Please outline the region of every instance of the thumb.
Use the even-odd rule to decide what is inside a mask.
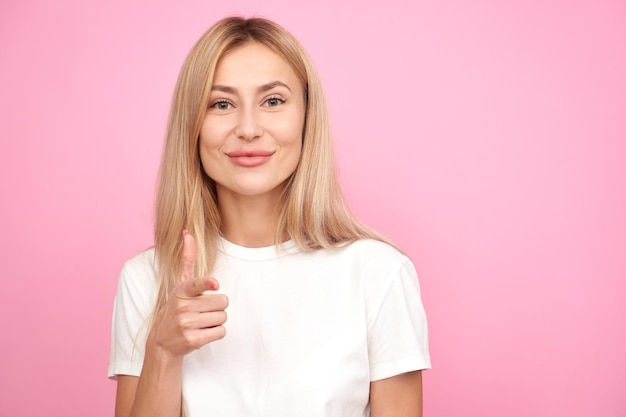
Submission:
[[[197,253],[196,248],[196,244],[195,240],[191,234],[186,230],[184,230],[182,235],[183,243],[183,248],[181,262],[181,281],[185,281],[194,277],[194,269]]]

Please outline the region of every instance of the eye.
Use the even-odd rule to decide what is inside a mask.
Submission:
[[[284,103],[286,101],[279,97],[271,97],[267,99],[266,99],[264,104],[269,107],[274,107]]]
[[[213,102],[210,107],[219,110],[229,110],[231,107],[232,109],[232,104],[229,102],[225,100],[220,100]]]

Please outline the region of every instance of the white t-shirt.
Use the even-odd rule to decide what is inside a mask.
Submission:
[[[220,283],[220,291],[229,297],[227,333],[224,339],[210,343],[184,357],[182,373],[182,396],[186,417],[224,416],[313,417],[369,417],[369,382],[411,371],[430,368],[426,320],[415,270],[409,259],[387,244],[371,240],[361,240],[341,249],[301,252],[293,242],[265,248],[244,248],[222,239],[213,275]],[[153,308],[157,289],[153,250],[148,250],[129,260],[122,270],[114,308],[109,375],[140,375],[148,330],[147,320]]]

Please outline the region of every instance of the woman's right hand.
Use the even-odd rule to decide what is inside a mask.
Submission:
[[[211,342],[221,339],[225,336],[226,331],[223,325],[227,318],[225,310],[228,305],[228,298],[222,294],[204,294],[207,290],[214,291],[219,289],[219,282],[214,277],[194,277],[194,267],[196,259],[196,248],[195,239],[185,230],[183,236],[183,254],[181,262],[181,276],[179,284],[172,291],[164,307],[155,319],[148,339],[146,349],[156,349],[175,360],[181,360],[187,354]]]
[[[219,287],[218,281],[211,277],[194,277],[194,266],[196,259],[196,247],[194,239],[186,230],[183,234],[183,251],[180,281],[170,294],[165,305],[154,319],[146,345],[146,353],[140,377],[125,375],[118,375],[115,417],[133,417],[181,416],[182,360],[185,355],[211,342],[224,337],[226,316],[225,309],[229,304],[226,295],[213,293],[205,294],[207,290],[216,291]]]

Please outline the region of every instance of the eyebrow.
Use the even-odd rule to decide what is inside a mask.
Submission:
[[[260,86],[257,89],[258,92],[265,92],[277,87],[281,86],[287,88],[291,92],[290,87],[286,84],[282,82],[277,80],[278,81],[273,81]],[[237,90],[233,87],[221,85],[212,85],[212,91],[220,91],[232,94],[236,94]]]

